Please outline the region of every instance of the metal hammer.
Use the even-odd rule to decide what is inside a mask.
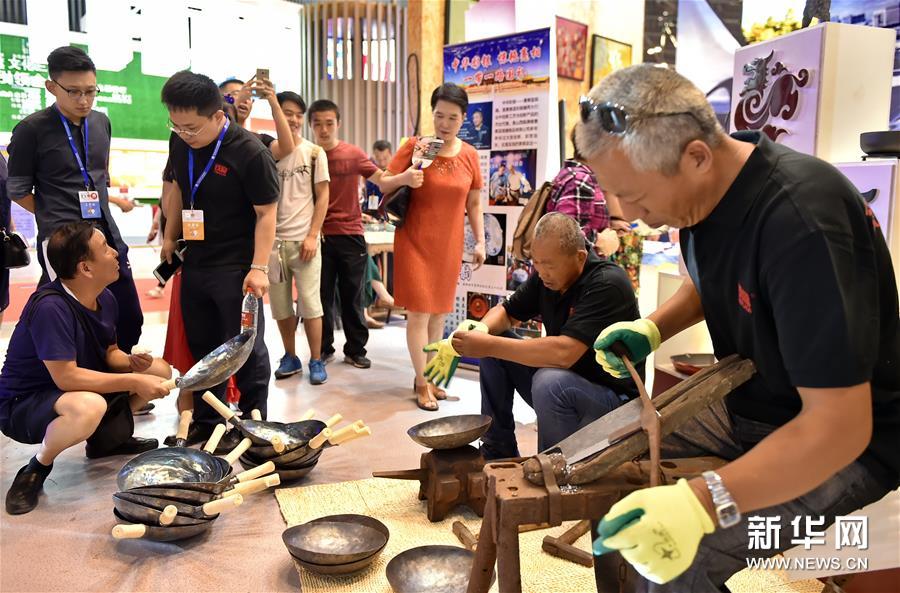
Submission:
[[[545,536],[542,545],[542,549],[546,552],[563,559],[568,560],[589,567],[593,566],[593,558],[591,553],[580,549],[572,545],[576,541],[583,535],[590,530],[591,524],[589,520],[582,520],[577,523],[558,537]]]

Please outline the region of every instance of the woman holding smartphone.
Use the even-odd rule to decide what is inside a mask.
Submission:
[[[415,372],[414,390],[419,408],[429,411],[437,411],[437,400],[446,398],[446,392],[426,380],[424,373],[427,357],[423,347],[442,338],[445,315],[453,310],[456,286],[462,264],[464,217],[466,212],[476,238],[474,262],[476,269],[485,261],[484,227],[480,193],[482,180],[477,152],[473,147],[457,137],[467,112],[468,100],[466,92],[459,86],[448,83],[435,89],[431,98],[435,136],[445,143],[433,162],[424,173],[422,186],[413,189],[404,225],[395,232],[394,249],[394,298],[396,305],[407,308],[407,345]],[[411,138],[398,152],[389,165],[384,178],[403,173],[411,166],[413,151],[424,139]]]

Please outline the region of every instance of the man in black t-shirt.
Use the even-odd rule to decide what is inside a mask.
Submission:
[[[56,275],[46,261],[46,246],[51,234],[61,225],[82,220],[89,220],[102,230],[107,240],[119,253],[120,277],[108,287],[116,298],[119,308],[117,327],[120,348],[128,353],[140,338],[143,320],[139,299],[127,255],[128,249],[110,212],[108,195],[111,125],[106,115],[92,109],[98,90],[94,63],[82,50],[75,47],[59,47],[48,56],[49,79],[46,83],[47,91],[57,99],[53,105],[27,117],[15,126],[9,146],[9,168],[8,191],[10,198],[35,215],[38,231],[38,260],[43,271],[39,284],[43,285],[55,279]]]
[[[622,361],[610,351],[614,342],[623,341],[635,359],[642,359],[662,341],[705,318],[718,359],[734,353],[755,363],[757,374],[721,402],[702,412],[663,441],[663,457],[718,456],[731,462],[692,480],[635,492],[615,505],[600,524],[595,553],[617,548],[660,591],[719,592],[731,575],[747,566],[748,558],[771,557],[814,528],[824,530],[840,516],[852,513],[900,486],[900,367],[900,329],[897,288],[885,239],[876,220],[853,185],[828,163],[779,145],[760,132],[724,134],[702,92],[674,71],[643,65],[617,71],[605,79],[583,103],[576,137],[605,194],[617,196],[627,218],[681,228],[681,246],[689,274],[680,290],[647,319],[608,327],[595,342],[598,362],[615,375],[623,373]],[[752,525],[765,525],[766,540],[751,539]]]
[[[515,390],[535,409],[538,421],[538,450],[545,450],[637,394],[632,379],[616,379],[594,364],[591,347],[597,333],[612,323],[637,319],[639,313],[633,289],[625,272],[615,264],[599,258],[588,248],[577,222],[565,214],[551,213],[542,217],[536,226],[532,256],[536,272],[507,301],[491,309],[482,320],[490,332],[456,331],[452,339],[453,349],[462,356],[481,358],[479,379],[482,397],[482,413],[493,417],[492,425],[482,439],[481,451],[486,460],[519,456],[513,414],[513,398]],[[509,330],[514,322],[525,322],[540,317],[546,330],[546,337],[524,340],[517,339]]]
[[[172,76],[162,88],[162,99],[168,108],[173,132],[169,145],[169,157],[176,187],[166,213],[167,225],[162,254],[165,259],[171,259],[178,238],[182,236],[188,241],[183,267],[181,301],[185,330],[192,355],[198,360],[240,332],[242,300],[245,293],[252,292],[261,299],[268,289],[268,262],[274,240],[279,185],[274,161],[270,152],[255,135],[229,122],[221,108],[222,101],[215,83],[204,75],[183,71]],[[257,408],[265,419],[270,365],[264,338],[264,318],[260,300],[255,343],[249,359],[236,374],[236,383],[241,393],[240,406],[246,418]],[[200,399],[200,393],[195,393],[194,422],[188,437],[189,444],[205,440],[220,419],[214,410]],[[220,450],[231,449],[241,439],[235,430],[221,439]],[[224,399],[225,383],[211,390],[220,399]]]

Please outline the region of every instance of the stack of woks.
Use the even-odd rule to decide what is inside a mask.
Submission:
[[[251,446],[249,439],[245,439],[232,451],[224,457],[214,456],[213,452],[225,431],[225,425],[218,425],[203,450],[184,447],[185,439],[191,419],[191,411],[182,412],[176,446],[148,451],[130,460],[119,472],[117,482],[120,491],[113,495],[115,517],[122,522],[113,528],[112,534],[116,539],[143,538],[161,541],[173,541],[194,537],[208,530],[221,512],[232,509],[242,504],[244,495],[262,491],[280,483],[280,476],[270,473],[275,469],[274,464],[268,463],[238,474],[233,474],[231,464]]]
[[[317,464],[325,448],[345,443],[353,439],[370,435],[372,430],[360,420],[333,431],[333,427],[343,419],[339,413],[324,421],[313,419],[314,410],[307,411],[298,422],[288,423],[261,420],[260,416],[254,412],[249,420],[240,419],[225,405],[208,392],[202,397],[253,444],[238,458],[245,469],[251,469],[270,462],[274,464],[275,471],[283,482],[300,479],[310,473]]]
[[[342,575],[357,572],[371,565],[385,548],[389,537],[389,530],[383,523],[371,517],[354,514],[341,514],[322,517],[303,524],[291,527],[283,532],[283,540],[290,553],[297,562],[306,569],[319,574],[334,575]]]

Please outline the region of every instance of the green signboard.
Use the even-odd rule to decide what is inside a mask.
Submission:
[[[117,72],[97,70],[97,78],[100,91],[95,101],[94,108],[107,114],[111,121],[113,137],[148,140],[168,140],[169,132],[166,126],[167,113],[160,101],[160,91],[166,79],[162,77],[144,75],[141,71],[141,52],[134,52],[134,58],[125,68]],[[0,128],[0,132],[10,132],[21,119],[52,104],[54,98],[45,90],[44,83],[48,76],[45,65],[33,69],[28,66],[28,40],[24,37],[0,34]]]

